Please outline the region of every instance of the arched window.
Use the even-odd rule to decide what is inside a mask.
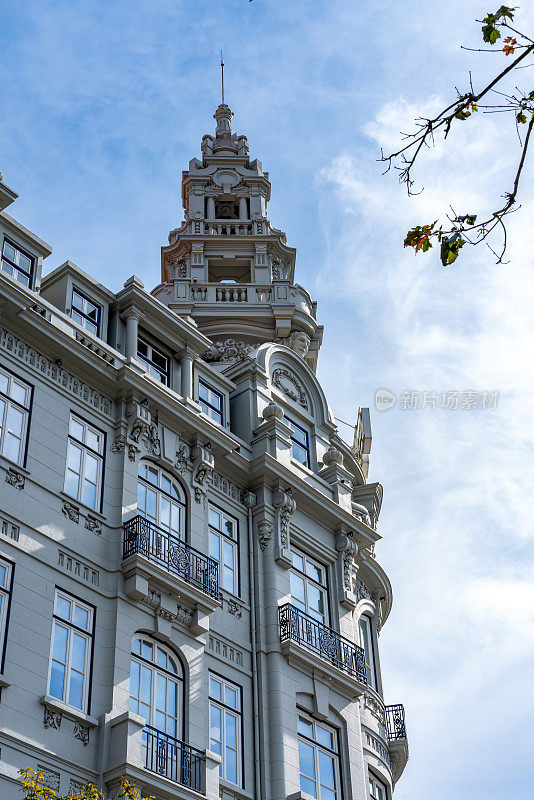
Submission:
[[[176,537],[185,539],[186,521],[186,505],[184,492],[181,486],[166,473],[154,464],[142,461],[139,466],[138,477],[137,506],[139,515]]]
[[[184,698],[184,684],[183,671],[180,661],[162,644],[146,636],[135,637],[132,645],[130,683],[130,711],[145,718],[147,726],[178,739],[182,738]]]

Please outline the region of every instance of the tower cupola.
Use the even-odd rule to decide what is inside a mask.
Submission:
[[[182,175],[182,197],[184,219],[180,227],[170,231],[168,245],[162,248],[162,281],[153,291],[154,296],[178,314],[193,318],[202,332],[218,344],[227,340],[235,341],[247,350],[269,341],[280,341],[292,347],[314,370],[323,330],[315,318],[316,304],[305,289],[294,282],[296,250],[287,245],[285,234],[271,225],[266,213],[271,191],[269,176],[258,159],[250,160],[247,136],[232,133],[232,111],[223,101],[215,111],[216,135],[204,134],[201,145],[202,159],[193,158]]]

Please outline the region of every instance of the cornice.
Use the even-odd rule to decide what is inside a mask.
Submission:
[[[0,211],[0,219],[10,228],[29,243],[41,256],[46,257],[52,253],[52,247],[45,242],[4,211]]]

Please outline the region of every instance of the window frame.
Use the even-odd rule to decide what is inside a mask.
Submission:
[[[176,681],[177,685],[177,712],[176,739],[180,741],[185,741],[186,696],[185,691],[186,687],[184,666],[181,659],[173,649],[153,636],[139,631],[133,635],[130,650],[130,666],[128,692],[128,708],[130,708],[131,692],[131,678],[132,670],[131,665],[134,660],[148,667],[154,675],[160,673]],[[149,642],[153,648],[158,647],[175,661],[180,671],[180,675],[158,665],[155,659],[150,661],[140,654],[134,653],[133,648],[135,640],[143,640]],[[156,680],[151,677],[151,688],[150,707],[151,715],[155,716],[157,711],[155,698],[156,688]],[[146,725],[152,727],[156,730],[160,730],[156,725],[156,720],[151,718],[150,722],[146,720]],[[159,731],[164,735],[173,736],[163,731]],[[141,701],[140,696],[137,702],[140,707]],[[132,712],[142,716],[139,712]]]
[[[160,529],[166,532],[169,536],[173,536],[186,543],[188,542],[188,509],[187,494],[181,482],[174,477],[174,475],[164,468],[153,462],[146,459],[141,459],[138,466],[137,475],[137,481],[136,506],[138,514]],[[175,502],[180,505],[183,513],[179,516],[184,521],[177,533],[161,524],[161,495],[164,495],[171,503]],[[157,520],[156,522],[139,509],[139,483],[141,483],[148,489],[152,489],[157,495]],[[166,477],[171,484],[176,484],[182,499],[175,498],[160,486],[162,476]],[[146,478],[140,475],[141,467],[152,468],[158,471],[158,485],[153,484]]]
[[[377,692],[378,690],[378,680],[376,658],[375,647],[373,633],[373,622],[371,616],[365,612],[360,615],[358,622],[358,628],[360,645],[364,652],[367,681],[368,685]],[[367,637],[364,635],[362,622],[364,621],[367,628]],[[370,647],[366,647],[366,641],[367,639]],[[369,682],[369,674],[372,680]]]
[[[69,416],[69,420],[67,436],[67,444],[63,490],[64,494],[73,499],[77,502],[98,513],[102,513],[103,502],[105,467],[106,441],[106,432],[94,425],[90,422],[71,409]],[[83,495],[83,477],[85,474],[85,462],[86,450],[99,460],[99,468],[98,481],[96,485],[95,496],[95,507],[91,506],[82,499]],[[70,494],[67,490],[67,481],[69,446],[71,441],[82,450],[82,455],[80,461],[80,471],[78,475],[78,487],[77,496]],[[87,428],[91,429],[102,438],[102,452],[100,453],[88,445],[77,439],[70,431],[72,418],[86,429]]]
[[[33,291],[36,268],[36,257],[24,249],[7,236],[3,235],[2,248],[0,255],[0,271],[12,278],[18,283]],[[9,259],[4,253],[6,243],[19,253],[23,255],[30,260],[31,264],[30,271],[28,272]],[[11,275],[4,269],[3,264],[4,260],[10,265],[13,270],[24,275],[28,278],[28,285],[18,279],[15,275]]]
[[[324,576],[324,584],[322,584],[302,570],[295,566],[292,557],[292,564],[289,569],[289,573],[295,572],[303,579],[305,587],[305,603],[306,607],[303,612],[314,619],[316,618],[309,612],[308,593],[307,587],[309,582],[318,587],[324,592],[325,601],[324,605],[325,611],[325,618],[322,623],[327,626],[330,626],[330,618],[331,620],[328,574],[328,570],[327,566],[317,559],[308,555],[304,550],[292,545],[290,551],[292,555],[298,556],[304,559],[303,567],[306,567],[306,561],[308,561],[317,568],[322,569]],[[291,602],[293,606],[293,595],[290,588]],[[301,610],[299,606],[295,606]],[[319,619],[315,621],[321,622]]]
[[[293,460],[311,470],[311,454],[310,435],[308,431],[299,424],[295,422],[293,418],[285,414],[284,417],[286,422],[292,430],[290,438],[291,442],[291,456]],[[293,448],[294,445],[296,445],[304,450],[306,454],[306,462],[305,464],[294,455]],[[306,443],[304,446],[294,435],[294,428],[304,434]]]
[[[75,285],[73,283],[71,293],[70,317],[85,330],[98,338],[101,338],[102,314],[102,305],[95,300]],[[78,308],[74,308],[74,296],[75,294],[79,295],[83,300],[93,304],[97,310],[97,321],[92,320],[88,314]],[[96,325],[97,331],[96,333],[87,329],[84,323],[74,319],[72,313],[74,309],[80,316],[92,324]]]
[[[27,391],[27,407],[0,390],[0,398],[4,399],[6,403],[5,415],[0,421],[0,455],[8,461],[24,468],[26,466],[28,453],[30,428],[33,407],[34,391],[34,385],[30,384],[24,379],[3,364],[0,364],[0,372],[8,373],[8,392],[10,384],[14,379],[25,386]],[[14,461],[3,454],[3,446],[5,430],[5,419],[7,419],[8,406],[12,403],[24,413],[23,434],[21,437],[21,445],[19,448],[19,461]]]
[[[388,787],[386,783],[373,772],[370,770],[368,770],[368,779],[369,797],[373,800],[390,800],[390,795]],[[383,790],[383,799],[376,797],[376,795],[372,793],[372,783],[378,786],[379,789]]]
[[[56,585],[54,589],[54,595],[47,681],[47,694],[68,706],[88,715],[90,714],[92,695],[92,683],[96,625],[96,606],[80,597]],[[68,702],[70,686],[72,645],[72,632],[82,634],[90,644],[86,649],[85,659],[84,684],[82,694],[82,709]],[[51,694],[51,679],[53,658],[55,625],[56,621],[68,630],[65,670],[63,681],[63,697],[59,698]],[[56,613],[56,606],[58,593],[74,605],[78,605],[85,608],[90,615],[90,621],[86,630]]]
[[[225,416],[225,395],[214,388],[203,379],[199,377],[198,382],[198,402],[201,408],[203,404],[211,411],[218,415],[221,419],[214,419],[208,411],[205,411],[202,407],[202,412],[212,421],[224,428]],[[201,386],[220,399],[220,409],[213,405],[207,400],[200,397]]]
[[[14,562],[2,555],[0,558],[0,565],[7,567],[7,574],[6,585],[0,587],[0,595],[6,598],[5,605],[2,602],[2,609],[0,613],[0,673],[4,670],[7,647],[11,607],[13,593],[15,566]]]
[[[158,375],[166,379],[158,381],[163,385],[170,387],[171,383],[171,356],[158,346],[153,345],[148,337],[139,332],[137,340],[136,357],[146,368],[149,376],[155,379],[157,377],[150,372],[150,367],[157,372]],[[166,369],[164,373],[152,359],[153,352],[166,360]],[[139,352],[139,345],[140,343],[147,347],[150,352],[150,356],[145,356]]]
[[[237,597],[241,598],[240,544],[239,520],[215,503],[210,501],[208,504],[208,554],[218,563],[219,569],[219,588]],[[225,588],[223,584],[224,578],[224,566],[221,555],[221,542],[225,539],[232,542],[234,554],[234,585],[232,590]],[[215,528],[210,522],[210,511],[212,508],[218,513],[232,522],[234,526],[235,538],[232,538],[221,529]],[[212,530],[219,538],[219,557],[211,556],[210,548],[211,534]]]
[[[210,669],[208,673],[208,739],[211,750],[211,708],[212,704],[221,710],[221,762],[219,766],[219,774],[222,779],[232,785],[245,789],[244,724],[243,701],[243,686]],[[237,784],[222,774],[225,770],[225,752],[226,748],[225,741],[226,722],[225,711],[237,718],[236,728],[237,740],[236,759],[237,773]],[[211,678],[221,684],[221,696],[224,697],[224,688],[227,684],[237,694],[239,709],[233,708],[222,701],[211,696]]]
[[[297,747],[301,739],[307,744],[312,747],[314,754],[315,786],[315,797],[320,800],[321,796],[320,787],[320,771],[318,767],[318,757],[317,753],[320,751],[325,753],[329,756],[333,756],[334,768],[334,774],[337,784],[335,791],[335,800],[343,800],[343,787],[340,739],[340,733],[338,729],[329,723],[317,720],[307,712],[297,707]],[[332,734],[332,740],[336,749],[334,750],[321,743],[315,738],[310,738],[299,730],[299,720],[301,719],[307,723],[313,725],[314,737],[316,736],[315,731],[317,726],[321,727]],[[299,787],[302,793],[311,797],[309,793],[304,791],[301,787],[301,776],[303,775],[310,780],[312,778],[301,771],[300,758],[300,750],[298,753]]]

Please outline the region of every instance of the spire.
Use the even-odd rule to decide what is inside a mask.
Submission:
[[[222,99],[221,100],[221,104],[223,105],[225,104],[224,97],[224,65],[223,56],[223,52],[221,49],[221,95]]]

